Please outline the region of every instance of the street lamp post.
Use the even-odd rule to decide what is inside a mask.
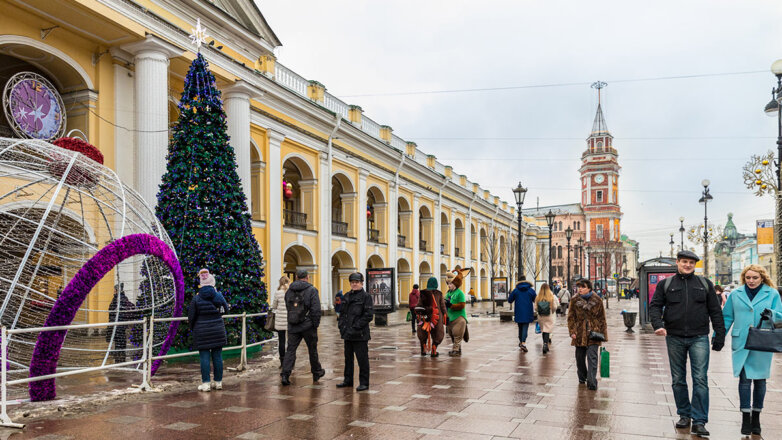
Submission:
[[[782,250],[782,111],[779,110],[782,105],[782,58],[772,63],[771,70],[772,74],[776,76],[777,80],[777,87],[772,89],[772,100],[765,106],[765,112],[770,116],[776,115],[778,132],[777,143],[777,158],[776,156],[777,174],[776,209],[774,233],[774,253],[779,255]],[[777,285],[782,282],[782,258],[775,258]]]
[[[583,262],[584,256],[584,245],[583,247],[584,240],[583,238],[579,238],[577,242],[579,251],[578,252],[577,257],[579,264],[579,268],[580,276],[583,278],[585,270],[584,261]]]
[[[698,202],[704,204],[704,230],[703,234],[704,244],[704,276],[708,278],[709,263],[708,252],[708,229],[707,206],[708,202],[713,199],[709,192],[709,188],[710,182],[708,179],[704,179],[701,183],[704,188],[702,195]]]
[[[549,249],[548,255],[549,253],[548,278],[548,283],[551,288],[552,284],[552,232],[553,228],[554,220],[556,216],[550,209],[545,216],[547,224],[549,231],[549,241],[548,245]]]
[[[586,275],[587,273],[587,279],[591,281],[591,269],[593,266],[591,260],[591,252],[592,248],[588,243],[586,246],[586,263],[588,267],[587,268]]]
[[[527,189],[522,186],[521,182],[519,182],[518,186],[512,190],[516,201],[518,214],[517,222],[518,230],[517,244],[518,250],[517,259],[518,271],[517,278],[523,277],[524,273],[523,269],[522,250],[523,245],[522,236],[522,206],[526,195]]]
[[[684,219],[685,221],[684,217],[680,217],[679,219],[680,223],[680,227],[679,230],[681,239],[680,246],[681,244],[680,250],[684,250],[684,235],[685,229],[683,225]]]
[[[669,241],[670,247],[670,255],[673,259],[674,253],[674,245],[675,243],[673,237],[674,237],[674,233],[670,233],[670,243]]]
[[[571,244],[570,244],[573,232],[572,228],[569,226],[565,231],[567,243],[567,276],[566,287],[570,290],[571,276]]]

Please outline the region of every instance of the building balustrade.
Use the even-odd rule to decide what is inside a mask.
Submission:
[[[367,231],[368,241],[372,242],[379,243],[379,239],[380,231],[376,229],[374,229],[368,228]]]
[[[284,222],[285,226],[306,230],[307,220],[307,214],[288,209],[284,209]]]
[[[427,250],[426,245],[428,243],[424,240],[419,240],[419,247],[420,251],[425,251]]]
[[[334,220],[332,220],[332,234],[335,235],[346,237],[348,236],[348,223]]]
[[[398,235],[397,238],[397,246],[400,247],[406,247],[406,237],[402,235]]]
[[[460,248],[456,247],[455,249],[454,247],[454,252],[456,257],[458,258],[461,257]]]

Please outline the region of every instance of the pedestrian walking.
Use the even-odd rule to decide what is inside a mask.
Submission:
[[[436,277],[430,277],[427,282],[426,288],[420,292],[420,299],[415,310],[415,319],[417,327],[417,335],[420,342],[421,352],[421,356],[425,356],[429,353],[433,357],[438,357],[437,347],[441,344],[445,334],[446,306],[442,292],[438,288],[438,281]]]
[[[571,299],[571,293],[569,289],[569,286],[565,286],[564,288],[560,290],[559,294],[557,296],[560,302],[560,306],[557,310],[563,315],[567,315],[568,305]]]
[[[368,353],[368,341],[371,339],[369,325],[373,317],[373,298],[363,289],[364,278],[361,273],[356,272],[349,275],[351,291],[344,295],[343,311],[339,318],[338,325],[341,337],[344,342],[344,357],[345,361],[343,381],[335,386],[338,388],[349,387],[353,386],[354,370],[354,355],[359,367],[359,385],[355,391],[363,391],[369,389],[370,367]]]
[[[528,352],[526,345],[529,324],[534,321],[534,316],[533,307],[535,299],[537,295],[531,284],[530,284],[522,274],[519,278],[516,286],[509,296],[508,301],[509,304],[515,304],[514,311],[514,321],[518,326],[519,347],[524,353]]]
[[[342,305],[344,297],[342,290],[340,289],[335,296],[334,303],[334,309],[338,319],[342,309]]]
[[[550,335],[554,328],[555,322],[555,313],[553,312],[559,305],[559,301],[547,284],[543,283],[534,301],[538,316],[537,320],[542,332],[543,346],[542,352],[545,354],[549,352]],[[567,290],[564,287],[561,291]]]
[[[453,340],[452,350],[449,352],[449,356],[462,356],[461,345],[462,341],[467,342],[469,341],[468,331],[467,326],[468,322],[465,308],[466,304],[466,298],[464,292],[460,289],[462,284],[465,273],[469,273],[470,269],[461,269],[458,265],[452,273],[456,275],[449,283],[449,291],[445,299],[449,321],[449,331]]]
[[[129,300],[124,291],[124,282],[114,286],[115,292],[109,307],[109,322],[121,322],[134,320],[137,315],[135,305]],[[107,328],[106,337],[106,342],[111,344],[113,339],[114,348],[111,351],[115,363],[122,363],[126,361],[127,338],[127,325],[118,325]]]
[[[722,285],[716,285],[714,286],[716,294],[720,297],[721,305],[724,309],[727,299],[727,293]]]
[[[285,386],[290,385],[290,375],[295,365],[297,349],[303,338],[307,346],[313,382],[317,381],[326,374],[319,361],[317,347],[318,338],[317,333],[321,317],[321,311],[318,291],[309,281],[309,276],[306,270],[299,269],[296,273],[296,280],[290,286],[285,295],[288,325],[287,334],[288,341],[281,374],[281,384]]]
[[[414,283],[412,290],[409,295],[408,305],[409,307],[409,313],[411,316],[411,322],[412,332],[414,336],[417,330],[416,327],[416,316],[415,309],[419,302],[420,296],[419,285]]]
[[[607,323],[603,303],[600,297],[593,291],[591,282],[585,278],[576,282],[577,294],[572,298],[568,315],[568,330],[571,337],[571,345],[575,347],[575,354],[578,379],[580,384],[586,384],[589,390],[597,390],[598,349],[607,339]]]
[[[782,320],[782,303],[778,292],[764,267],[753,264],[746,267],[741,274],[742,286],[730,293],[722,311],[727,332],[733,327],[732,336],[732,359],[734,376],[739,378],[738,387],[740,406],[742,416],[741,435],[762,434],[759,417],[764,404],[766,389],[766,380],[769,376],[773,353],[746,349],[745,344],[750,327],[760,327],[761,316],[773,317],[774,320]]]
[[[282,370],[286,347],[286,335],[288,323],[287,320],[287,310],[285,302],[285,294],[290,286],[291,282],[287,276],[282,276],[279,281],[278,289],[275,293],[271,305],[271,309],[275,312],[274,323],[274,328],[278,336],[278,350],[280,362],[280,368]]]
[[[230,308],[222,295],[215,289],[216,281],[213,275],[206,269],[202,269],[199,273],[200,284],[198,293],[193,297],[188,310],[188,322],[192,331],[194,348],[199,351],[202,383],[198,386],[198,390],[206,392],[213,388],[218,390],[222,389],[223,364],[222,355],[222,349],[227,343],[226,331],[222,315]],[[210,382],[210,362],[213,369],[214,382]]]
[[[477,301],[477,298],[475,294],[474,288],[470,288],[468,294],[471,306],[474,306]]]
[[[694,274],[695,265],[699,258],[694,252],[684,250],[677,254],[677,274],[657,284],[649,309],[652,324],[657,335],[666,337],[666,342],[672,379],[672,387],[678,414],[680,418],[675,427],[681,429],[691,426],[691,433],[702,436],[710,435],[704,426],[708,422],[709,396],[707,371],[709,363],[709,319],[715,332],[712,342],[712,349],[719,352],[724,345],[726,332],[720,301],[710,281]],[[686,367],[688,356],[690,361],[693,386],[691,402],[686,377]]]

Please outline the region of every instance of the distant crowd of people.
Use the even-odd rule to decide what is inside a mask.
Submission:
[[[708,436],[709,386],[707,374],[710,350],[719,351],[724,347],[727,331],[731,332],[733,375],[737,377],[741,417],[741,434],[761,434],[760,421],[773,354],[782,348],[778,332],[752,333],[761,327],[782,327],[782,301],[774,283],[761,265],[749,265],[741,272],[741,286],[730,292],[725,292],[706,278],[693,274],[699,257],[689,250],[677,254],[677,273],[658,283],[648,308],[655,334],[665,337],[672,379],[672,389],[679,419],[675,426],[699,436]],[[514,319],[518,328],[519,349],[525,354],[529,350],[526,343],[533,323],[542,337],[544,355],[551,350],[551,335],[558,315],[566,315],[568,332],[574,351],[578,382],[590,390],[597,390],[598,348],[608,340],[606,313],[603,302],[588,279],[577,280],[574,293],[565,285],[553,289],[544,283],[537,293],[531,283],[521,277],[507,299],[514,309]],[[408,300],[412,333],[420,340],[420,356],[439,357],[438,349],[447,334],[453,344],[448,356],[462,357],[462,343],[470,340],[466,307],[468,296],[460,289],[470,270],[457,268],[446,277],[447,292],[439,290],[437,277],[428,278],[425,290],[415,284]],[[275,316],[274,329],[278,333],[281,385],[290,385],[298,346],[303,339],[308,349],[312,378],[315,383],[326,374],[318,359],[317,347],[321,310],[318,291],[309,281],[308,272],[299,270],[293,283],[284,276],[269,303]],[[349,276],[350,292],[338,294],[335,303],[344,351],[343,377],[337,388],[354,387],[354,364],[359,368],[357,392],[370,389],[368,344],[374,311],[373,297],[364,290],[364,276],[357,272]],[[188,317],[193,333],[193,344],[200,351],[202,382],[198,390],[222,389],[222,348],[227,342],[222,316],[228,309],[227,301],[215,288],[215,277],[205,269],[199,273],[200,287],[189,306]],[[686,378],[686,366],[690,360],[693,389],[691,397]],[[214,381],[210,380],[210,365]]]

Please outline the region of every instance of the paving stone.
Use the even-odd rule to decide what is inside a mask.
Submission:
[[[108,422],[122,424],[132,424],[137,423],[141,421],[146,420],[145,418],[133,416],[118,416],[120,417],[116,417],[109,419],[107,419]]]
[[[177,422],[175,423],[163,426],[163,428],[172,430],[181,431],[186,431],[197,427],[201,425],[198,424],[182,422]]]

